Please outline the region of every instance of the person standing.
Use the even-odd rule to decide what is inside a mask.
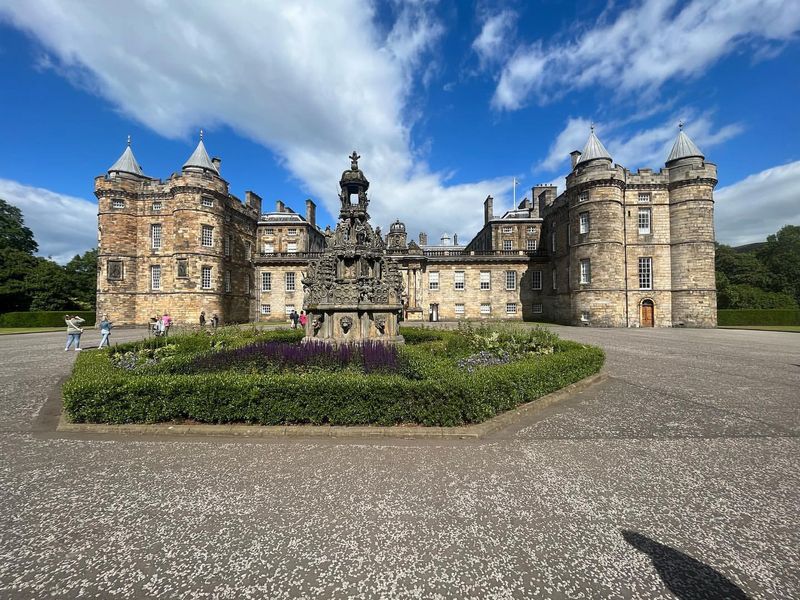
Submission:
[[[80,326],[85,320],[78,316],[72,316],[66,315],[65,320],[67,328],[67,343],[64,351],[68,351],[72,344],[74,343],[75,347],[75,351],[81,351],[80,344],[80,337],[83,331],[83,330]]]
[[[199,324],[201,329],[204,329],[206,324],[206,320],[205,311],[201,311],[199,318]]]
[[[167,336],[172,323],[172,318],[166,311],[162,317],[162,332],[164,336]]]
[[[212,316],[211,321],[211,325],[214,332],[217,328],[219,323],[219,318],[218,316],[215,312]]]
[[[299,318],[299,320],[301,328],[305,329],[305,328],[307,321],[307,316],[305,312],[306,311],[301,311]]]
[[[298,313],[293,308],[290,314],[290,318],[292,323],[292,328],[296,330],[297,326],[299,318]]]
[[[109,339],[113,323],[109,321],[108,315],[104,315],[99,325],[100,326],[101,340],[98,349],[103,348],[103,346],[110,347]]]

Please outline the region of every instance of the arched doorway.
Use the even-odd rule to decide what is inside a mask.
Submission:
[[[641,302],[640,311],[640,327],[654,327],[654,302],[650,299],[646,299]]]

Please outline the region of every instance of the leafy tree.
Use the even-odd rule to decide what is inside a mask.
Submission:
[[[766,289],[771,289],[774,283],[774,276],[756,254],[749,252],[738,252],[730,246],[719,244],[716,249],[715,267],[717,272],[724,274],[732,284],[746,285]]]
[[[773,289],[792,295],[796,301],[800,303],[800,226],[792,225],[786,225],[775,234],[768,236],[766,244],[759,250],[758,255],[774,277]]]
[[[12,248],[0,248],[0,313],[15,311],[25,311],[29,309],[31,301],[26,279],[36,266],[39,259],[26,252]]]
[[[30,310],[41,311],[63,310],[76,308],[76,301],[72,298],[73,288],[65,269],[51,260],[38,258],[36,265],[26,278],[25,282],[30,302]]]
[[[65,270],[70,282],[72,289],[72,295],[73,299],[81,308],[90,309],[95,306],[96,296],[97,270],[97,248],[86,252],[82,255],[77,255],[66,264]]]
[[[22,214],[20,209],[0,199],[0,248],[4,249],[9,248],[21,251],[30,255],[34,254],[38,249],[38,245],[34,239],[32,231],[24,225]]]

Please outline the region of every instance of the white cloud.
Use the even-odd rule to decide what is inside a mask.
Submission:
[[[520,109],[532,96],[542,102],[555,99],[571,90],[597,86],[610,87],[619,92],[654,91],[671,79],[698,76],[722,57],[746,44],[754,47],[762,58],[781,50],[780,43],[790,39],[800,28],[800,4],[795,0],[695,0],[680,4],[675,0],[646,0],[640,5],[623,11],[611,22],[602,15],[595,27],[582,29],[569,41],[547,45],[539,41],[519,48],[503,67],[492,101],[494,108],[509,110]]]
[[[477,54],[482,68],[502,60],[506,58],[514,38],[517,14],[513,11],[507,9],[495,14],[487,14],[479,34],[473,42],[472,47]]]
[[[755,242],[764,241],[768,235],[774,233],[787,224],[800,225],[800,160],[771,168],[752,175],[734,184],[718,189],[715,193],[715,216],[716,234],[718,241],[735,246]]]
[[[481,223],[481,201],[488,192],[498,192],[492,180],[454,186],[446,185],[446,175],[432,171],[413,153],[409,130],[414,121],[415,73],[434,62],[432,50],[444,30],[425,1],[398,3],[396,20],[388,33],[378,26],[373,5],[359,0],[228,2],[210,2],[146,0],[110,3],[99,0],[70,3],[68,10],[60,0],[0,1],[0,16],[34,35],[53,56],[53,62],[61,73],[108,99],[125,114],[167,137],[185,137],[202,126],[212,130],[205,140],[213,153],[213,125],[222,124],[276,152],[285,167],[333,214],[339,214],[335,186],[353,148],[363,156],[361,164],[371,182],[371,212],[376,223],[386,224],[395,217],[403,218],[412,231],[431,221],[447,220],[449,229],[474,232]],[[270,190],[259,190],[268,199]]]
[[[682,118],[674,115],[655,126],[630,132],[625,122],[600,123],[595,125],[597,134],[612,156],[615,163],[622,165],[629,169],[644,168],[658,169],[663,166],[677,135],[677,124]],[[569,153],[573,150],[582,150],[587,140],[591,123],[586,117],[570,118],[551,146],[547,156],[534,167],[535,171],[550,172],[569,164]],[[687,122],[686,132],[705,154],[715,146],[739,134],[743,129],[742,124],[730,124],[717,128],[713,122],[713,115],[705,113],[695,115],[694,111],[684,110],[683,119]]]
[[[46,189],[25,185],[12,180],[0,179],[0,197],[21,210],[25,224],[31,229],[39,246],[39,255],[50,256],[57,262],[63,264],[75,256],[97,246],[97,205],[84,199],[57,193]]]

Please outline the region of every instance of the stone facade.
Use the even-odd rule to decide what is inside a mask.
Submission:
[[[584,152],[573,152],[573,171],[567,176],[565,192],[557,196],[555,186],[538,186],[514,209],[496,217],[491,196],[484,203],[484,227],[464,246],[453,236],[443,235],[439,245],[429,245],[425,233],[410,242],[404,224],[392,223],[385,237],[386,252],[398,266],[403,280],[403,317],[411,321],[442,319],[498,319],[551,321],[568,324],[611,327],[671,326],[710,327],[716,326],[716,295],[714,275],[713,191],[717,172],[682,131],[664,168],[658,171],[643,169],[632,172],[614,163],[592,131]],[[94,181],[99,207],[98,314],[107,313],[116,323],[145,323],[152,316],[168,312],[180,323],[195,323],[201,310],[226,322],[285,321],[289,311],[304,309],[303,279],[324,250],[331,229],[321,230],[316,223],[314,202],[307,200],[303,217],[278,200],[274,212],[261,213],[261,198],[248,191],[244,203],[229,193],[227,183],[219,174],[219,162],[207,159],[202,141],[181,172],[162,182],[142,175],[129,148],[107,175]],[[153,247],[153,225],[160,226],[160,247]],[[153,289],[153,267],[160,268],[160,289]],[[211,233],[211,245],[204,245],[203,228]]]

